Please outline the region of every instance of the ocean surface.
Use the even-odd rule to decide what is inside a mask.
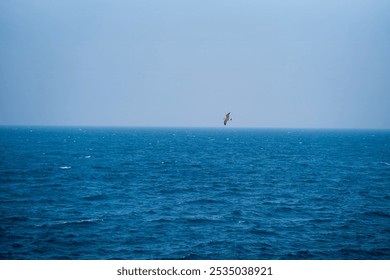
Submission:
[[[390,259],[390,130],[378,130],[236,129],[227,126],[222,129],[179,128],[80,128],[0,127],[0,259]]]

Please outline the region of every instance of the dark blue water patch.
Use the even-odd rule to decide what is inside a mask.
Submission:
[[[387,212],[377,211],[373,211],[369,212],[366,212],[363,214],[370,218],[378,218],[382,220],[385,219],[390,219],[390,212],[385,213]]]
[[[390,135],[389,131],[196,129],[88,128],[43,128],[1,127],[0,132],[0,259],[388,259],[390,255],[389,225],[390,169]]]

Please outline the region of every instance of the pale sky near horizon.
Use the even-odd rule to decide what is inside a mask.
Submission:
[[[223,126],[224,115],[229,111],[233,120],[229,125],[235,127],[340,128],[390,128],[390,0],[330,0],[326,1],[294,0],[227,0],[167,1],[85,0],[16,0],[0,2],[0,125],[188,126],[213,127]]]

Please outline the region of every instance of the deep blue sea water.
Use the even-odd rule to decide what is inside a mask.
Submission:
[[[246,129],[152,128],[80,128],[0,127],[0,259],[390,259],[390,131]]]

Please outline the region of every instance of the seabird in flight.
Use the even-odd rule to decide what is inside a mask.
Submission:
[[[230,117],[230,112],[226,114],[224,121],[224,122],[225,127],[228,121],[232,121],[232,119]]]

